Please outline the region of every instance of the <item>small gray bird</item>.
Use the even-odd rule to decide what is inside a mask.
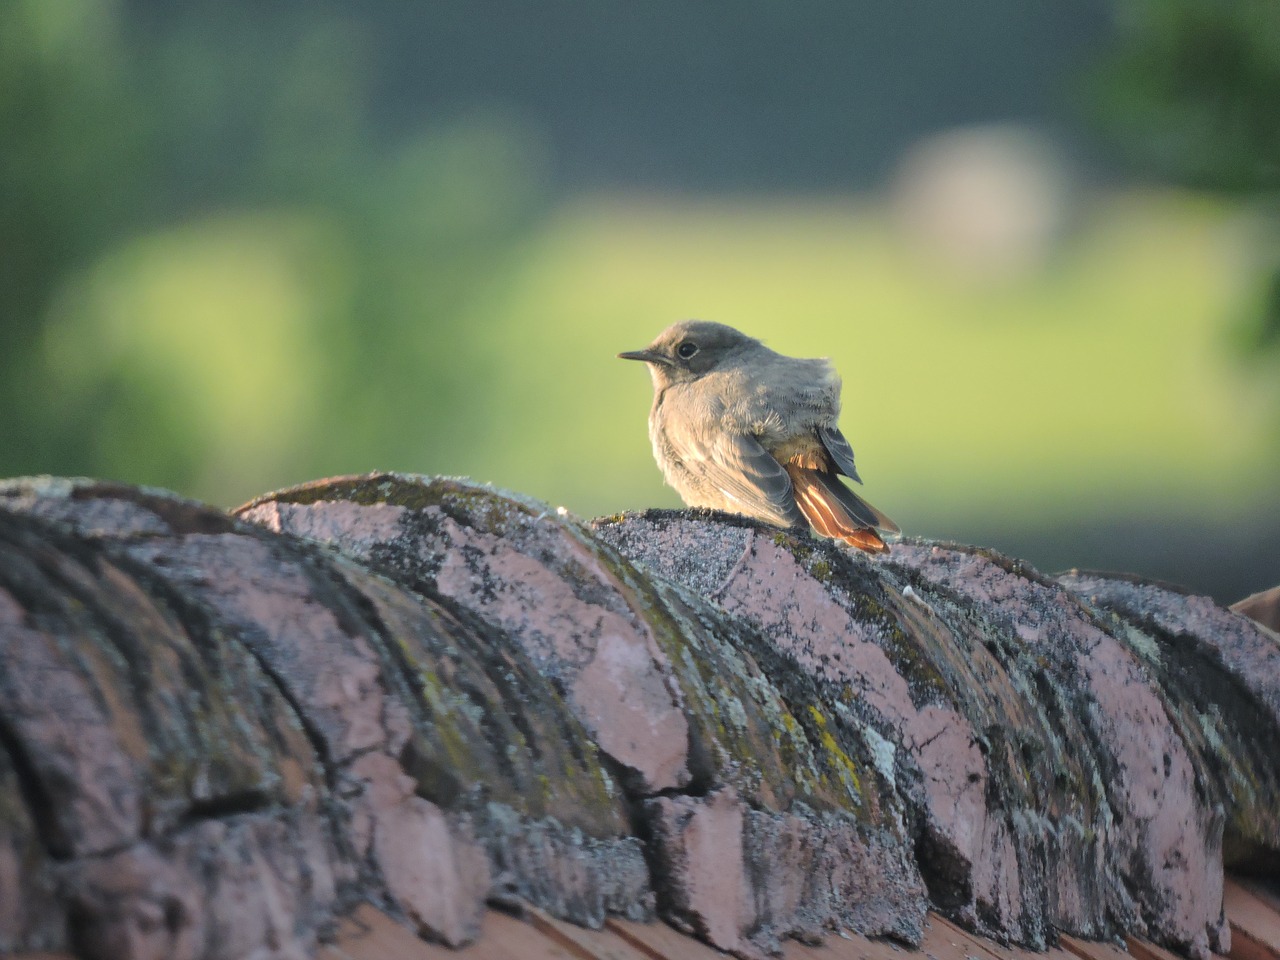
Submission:
[[[851,447],[836,425],[840,407],[841,380],[826,359],[796,359],[775,353],[760,342],[718,322],[682,321],[664,330],[646,349],[619,353],[619,358],[646,362],[656,391],[648,425],[655,458],[666,479],[688,506],[711,508],[745,515],[782,527],[799,527],[807,520],[818,532],[875,554],[889,550],[877,530],[898,534],[898,525],[855,494],[839,478],[840,473],[860,483]]]

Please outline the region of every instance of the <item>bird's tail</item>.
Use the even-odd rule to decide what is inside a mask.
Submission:
[[[788,462],[786,469],[791,478],[796,502],[812,526],[822,535],[843,541],[869,553],[886,553],[890,548],[877,532],[877,528],[895,533],[900,529],[889,518],[856,495],[834,475]]]

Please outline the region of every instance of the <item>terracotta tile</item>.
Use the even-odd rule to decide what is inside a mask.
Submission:
[[[533,924],[491,909],[485,918],[484,929],[479,946],[492,949],[493,953],[460,954],[470,960],[532,960],[594,960],[589,953],[551,940]]]
[[[1253,877],[1227,876],[1227,882],[1235,883],[1253,895],[1280,916],[1280,878],[1268,881]]]
[[[1230,876],[1224,880],[1224,906],[1229,920],[1251,929],[1253,933],[1274,947],[1280,948],[1280,911],[1270,900],[1276,895],[1264,890],[1254,891],[1247,880],[1242,882]]]
[[[1028,948],[1001,945],[991,940],[969,933],[945,918],[931,913],[929,919],[932,928],[926,934],[925,949],[940,960],[951,960],[952,950],[963,950],[963,956],[987,960],[991,958],[998,960],[1076,960],[1075,955],[1069,953],[1060,947],[1053,947],[1041,953]]]
[[[581,954],[551,941],[532,924],[495,910],[489,910],[484,918],[482,936],[476,946],[450,956],[468,958],[468,960],[562,960],[579,960]]]
[[[336,941],[318,953],[318,960],[421,960],[442,960],[453,953],[445,948],[422,941],[409,929],[371,905],[362,903],[351,915],[339,921]]]
[[[552,942],[532,925],[497,911],[488,911],[483,919],[481,935],[477,942],[459,951],[419,939],[413,932],[371,905],[364,904],[340,924],[337,941],[317,955],[317,960],[581,960],[581,955]]]
[[[1275,631],[1280,632],[1280,585],[1265,591],[1258,592],[1231,605],[1231,610],[1242,614]]]
[[[727,955],[689,936],[684,935],[665,923],[640,923],[610,918],[606,921],[605,929],[618,935],[629,945],[651,960],[720,960]]]
[[[1060,944],[1064,949],[1082,960],[1133,960],[1128,952],[1115,944],[1104,942],[1082,940],[1062,933],[1060,937]]]
[[[1231,927],[1232,939],[1232,948],[1229,955],[1233,960],[1280,960],[1280,914],[1261,898],[1230,877],[1224,881],[1224,908]]]
[[[1231,950],[1228,955],[1231,960],[1275,960],[1280,954],[1263,942],[1255,938],[1245,930],[1232,923],[1231,928]]]
[[[1186,960],[1181,955],[1145,940],[1130,936],[1126,936],[1125,941],[1134,960]],[[1226,958],[1216,953],[1210,953],[1211,960],[1226,960]]]
[[[940,915],[930,913],[927,917],[925,936],[921,949],[927,960],[994,960],[1008,960],[1017,955],[1011,951],[997,952],[1000,948],[994,943],[983,938],[976,937]]]
[[[559,920],[541,911],[530,911],[531,924],[549,940],[569,950],[576,955],[593,960],[652,960],[651,955],[633,946],[615,931],[610,929],[594,930],[582,927]]]
[[[831,937],[820,947],[808,947],[788,943],[785,954],[787,960],[1077,960],[1074,956],[1056,947],[1044,953],[1018,948],[1008,948],[969,933],[941,916],[930,913],[926,919],[925,937],[919,949],[913,949],[885,940],[871,940],[855,935],[844,938]]]
[[[875,941],[854,933],[828,934],[821,946],[806,946],[790,940],[785,945],[785,960],[913,960],[924,956],[916,951],[885,941]]]
[[[1126,944],[1131,955],[1136,960],[1183,960],[1180,956],[1165,948],[1133,936],[1126,936]]]

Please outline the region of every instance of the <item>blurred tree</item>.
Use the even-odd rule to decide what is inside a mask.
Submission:
[[[1157,176],[1240,197],[1269,222],[1259,241],[1260,274],[1257,314],[1249,319],[1245,338],[1252,349],[1280,349],[1280,3],[1271,0],[1119,0],[1117,29],[1111,52],[1094,78],[1102,119],[1140,168]]]
[[[57,436],[50,429],[50,412],[30,399],[45,396],[38,356],[39,339],[51,293],[67,271],[88,261],[121,229],[133,229],[147,217],[139,156],[147,135],[124,78],[113,12],[102,4],[20,1],[0,6],[0,212],[0,336],[5,344],[0,356],[0,454],[7,464],[44,462],[53,470],[67,463],[67,433],[76,431],[73,423]]]
[[[372,53],[362,24],[319,9],[301,18],[244,5],[239,13],[192,4],[160,12],[111,0],[18,0],[0,7],[0,405],[0,472],[86,472],[167,486],[219,502],[258,491],[261,485],[394,460],[397,467],[422,464],[422,450],[445,448],[462,432],[475,442],[492,416],[465,399],[467,373],[483,363],[484,343],[457,322],[541,209],[537,166],[522,127],[497,113],[428,118],[380,136],[371,120]]]

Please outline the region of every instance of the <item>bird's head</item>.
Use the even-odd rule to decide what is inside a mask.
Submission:
[[[695,380],[708,373],[741,358],[744,354],[757,349],[764,349],[760,342],[726,325],[708,321],[686,320],[672,325],[665,330],[647,347],[641,350],[618,353],[618,358],[643,361],[648,364],[657,390],[669,384]]]

